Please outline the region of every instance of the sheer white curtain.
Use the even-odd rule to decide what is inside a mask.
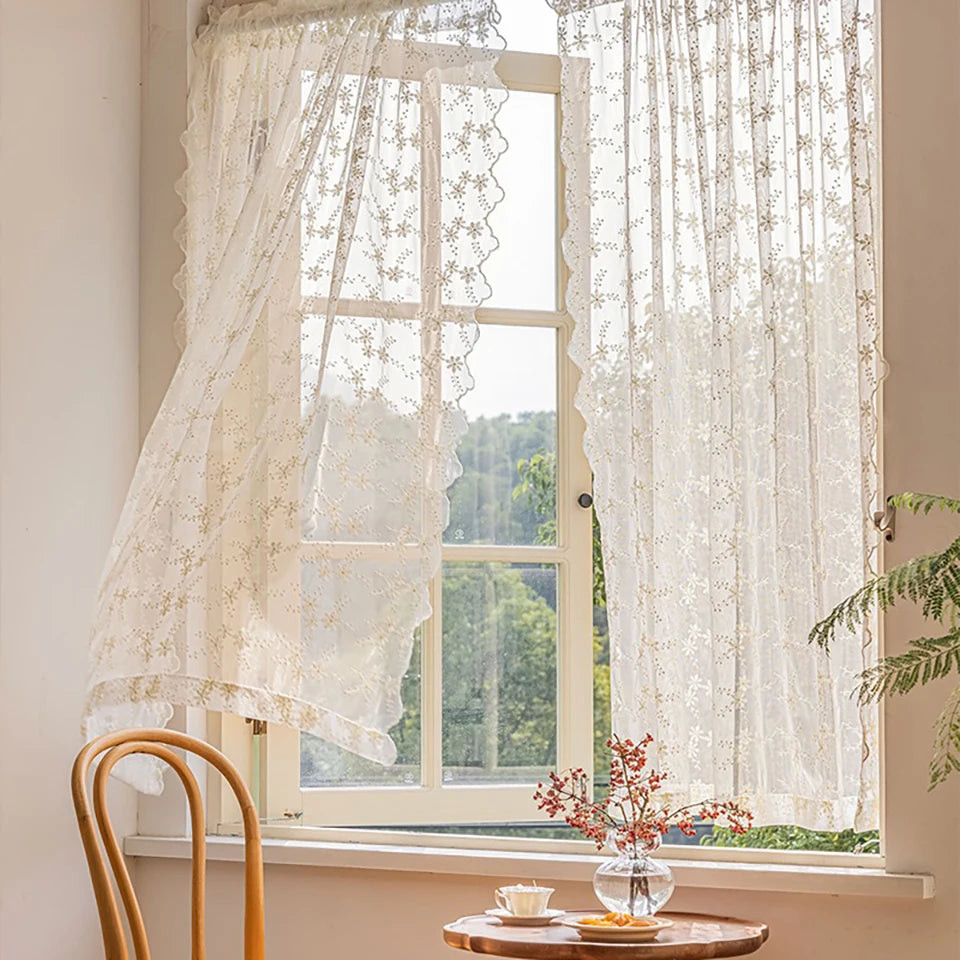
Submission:
[[[104,573],[94,631],[84,733],[167,723],[174,705],[194,706],[287,723],[372,759],[390,763],[396,750],[386,732],[401,715],[400,689],[417,625],[428,613],[428,583],[438,565],[448,486],[458,471],[454,444],[464,425],[457,401],[470,385],[465,360],[477,336],[473,310],[488,294],[480,267],[495,244],[486,220],[500,193],[490,168],[504,146],[494,122],[504,94],[494,71],[500,46],[493,0],[326,2],[277,1],[214,10],[199,40],[186,143],[182,358],[142,453]],[[160,789],[156,771],[143,769],[134,777],[142,789]]]
[[[573,273],[568,304],[577,324],[571,352],[583,373],[578,402],[587,422],[587,449],[594,472],[609,602],[614,730],[625,736],[653,732],[678,796],[743,795],[762,822],[825,828],[877,826],[876,714],[852,702],[853,677],[875,654],[871,629],[837,646],[830,659],[805,642],[809,628],[835,602],[861,584],[871,565],[876,538],[868,521],[877,492],[874,397],[878,379],[876,156],[872,2],[852,0],[690,0],[556,0],[563,62],[564,139],[569,227],[564,250]]]

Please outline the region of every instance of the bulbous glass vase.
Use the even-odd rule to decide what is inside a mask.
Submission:
[[[593,882],[595,894],[608,911],[636,916],[652,916],[666,904],[674,891],[675,883],[671,870],[666,864],[650,856],[659,846],[659,842],[640,850],[635,850],[631,847],[621,849],[617,842],[615,834],[611,832],[607,839],[607,846],[615,855],[596,870]]]

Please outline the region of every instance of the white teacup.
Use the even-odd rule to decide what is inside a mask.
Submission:
[[[555,889],[536,885],[517,884],[503,887],[496,890],[495,895],[496,902],[500,908],[517,917],[531,917],[544,915],[547,911],[548,902]]]

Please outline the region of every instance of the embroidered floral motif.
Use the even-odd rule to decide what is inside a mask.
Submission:
[[[85,727],[87,737],[119,726],[162,725],[176,704],[230,712],[294,725],[371,759],[390,762],[396,750],[386,732],[401,715],[400,682],[409,661],[415,626],[429,614],[427,586],[440,560],[440,535],[447,518],[446,488],[459,472],[454,445],[466,425],[457,403],[471,382],[465,361],[478,335],[473,309],[489,294],[481,265],[496,244],[486,221],[501,193],[490,168],[505,147],[494,120],[505,94],[495,73],[499,45],[493,0],[306,5],[281,1],[217,10],[199,38],[186,144],[189,166],[184,182],[183,357],[142,453],[106,567],[96,618]],[[143,768],[133,776],[142,789],[160,789],[153,772]]]
[[[564,250],[572,275],[567,303],[577,325],[571,353],[583,373],[579,392],[602,532],[610,623],[614,728],[624,738],[654,732],[677,803],[693,802],[703,795],[743,795],[760,822],[867,829],[877,825],[876,711],[859,709],[850,697],[856,674],[876,657],[872,628],[828,659],[807,644],[808,629],[837,601],[861,584],[872,563],[876,539],[868,521],[877,495],[875,395],[879,374],[877,299],[877,187],[872,3],[849,0],[771,0],[765,3],[650,0],[555,0],[560,17],[568,231]]]

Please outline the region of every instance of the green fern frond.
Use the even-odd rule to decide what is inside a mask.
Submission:
[[[960,541],[959,537],[940,553],[916,557],[872,580],[840,604],[810,631],[809,640],[828,650],[838,630],[844,627],[852,631],[872,609],[885,610],[901,599],[908,599],[920,605],[924,617],[948,627],[945,636],[911,640],[905,653],[884,658],[875,666],[861,673],[858,697],[860,703],[875,701],[887,695],[905,695],[917,687],[960,671]],[[935,750],[930,765],[930,789],[960,770],[960,688],[959,684],[950,695],[936,724]],[[926,515],[936,510],[960,514],[960,500],[936,495],[907,492],[889,498],[888,503],[895,508]]]
[[[960,685],[953,690],[948,698],[936,724],[934,755],[930,764],[930,790],[947,779],[952,773],[960,771]]]
[[[934,509],[956,513],[960,514],[960,500],[936,495],[911,492],[906,492],[898,495],[892,496],[887,501],[898,509],[906,509],[915,514],[921,513],[928,514]]]
[[[960,598],[960,537],[942,552],[914,558],[875,578],[835,607],[828,616],[814,626],[808,639],[827,650],[835,638],[837,630],[844,627],[852,632],[874,606],[882,610],[894,605],[897,599],[906,599],[923,604],[923,616],[940,622],[947,611],[946,599]]]
[[[960,628],[938,638],[922,638],[909,641],[909,650],[902,654],[887,657],[860,675],[861,684],[858,693],[859,702],[864,703],[878,700],[886,695],[902,695],[908,693],[919,684],[923,685],[954,672],[960,673]]]

